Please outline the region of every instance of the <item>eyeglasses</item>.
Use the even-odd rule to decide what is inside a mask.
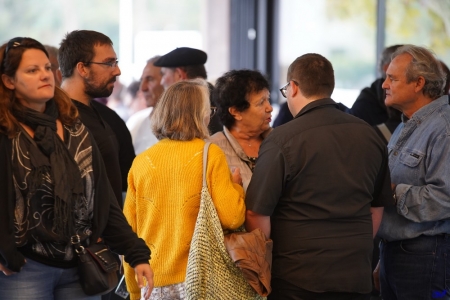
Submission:
[[[111,68],[116,68],[118,65],[119,61],[117,60],[109,62],[92,62],[94,61],[86,62],[82,62],[85,64],[96,64],[103,65],[107,66]]]
[[[212,118],[215,114],[217,110],[217,107],[210,107],[211,111],[210,114],[210,118]]]
[[[292,80],[291,79],[288,83],[281,88],[280,87],[280,91],[283,97],[286,98],[287,98],[286,91],[287,93],[287,89],[291,82],[291,81],[295,83],[297,85],[298,85],[296,81]]]
[[[7,53],[11,50],[9,49],[15,48],[21,46],[21,43],[24,38],[22,37],[17,37],[12,39],[7,43],[7,44],[4,55],[6,58]]]

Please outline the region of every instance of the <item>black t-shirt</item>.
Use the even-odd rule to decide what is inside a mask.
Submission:
[[[88,106],[78,101],[74,100],[75,104],[78,108],[81,120],[92,133],[99,149],[105,165],[107,176],[109,180],[120,207],[123,208],[122,191],[126,191],[127,185],[127,176],[133,160],[135,156],[134,149],[132,145],[131,136],[123,120],[112,110],[106,106],[96,101],[91,101],[91,106]]]
[[[328,98],[314,101],[303,108],[293,120],[274,129],[261,145],[259,156],[247,193],[246,202],[247,209],[263,215],[271,216],[271,237],[274,243],[273,255],[272,278],[286,281],[308,291],[317,292],[339,292],[368,293],[372,291],[371,272],[371,259],[373,244],[372,233],[371,206],[393,205],[386,147],[371,127],[363,121],[339,110],[335,102]]]

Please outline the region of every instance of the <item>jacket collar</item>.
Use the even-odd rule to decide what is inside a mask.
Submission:
[[[419,124],[423,122],[427,117],[437,109],[445,105],[449,105],[449,97],[448,95],[444,95],[434,100],[428,104],[422,107],[413,114],[409,120],[405,115],[402,114],[402,122],[406,122],[410,120],[414,122]]]
[[[332,105],[339,109],[339,107],[335,101],[330,98],[324,98],[316,100],[315,100],[311,102],[301,109],[299,113],[294,117],[294,119],[299,117],[317,108],[323,108],[321,107]]]

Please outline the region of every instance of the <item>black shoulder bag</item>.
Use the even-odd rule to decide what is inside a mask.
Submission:
[[[119,266],[114,253],[110,250],[108,246],[102,243],[95,243],[87,247],[81,246],[81,240],[79,235],[75,235],[71,237],[71,242],[78,257],[78,269],[79,281],[84,292],[88,295],[101,295],[106,294],[116,287],[118,283],[117,271]]]

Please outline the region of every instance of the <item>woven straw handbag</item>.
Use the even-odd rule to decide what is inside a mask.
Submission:
[[[226,250],[224,242],[224,234],[214,205],[206,183],[206,170],[208,150],[210,143],[206,143],[204,148],[203,161],[203,184],[201,195],[200,207],[190,247],[185,284],[186,290],[186,299],[194,300],[219,299],[233,300],[248,299],[261,299],[247,282],[243,276],[242,271],[238,269]]]

